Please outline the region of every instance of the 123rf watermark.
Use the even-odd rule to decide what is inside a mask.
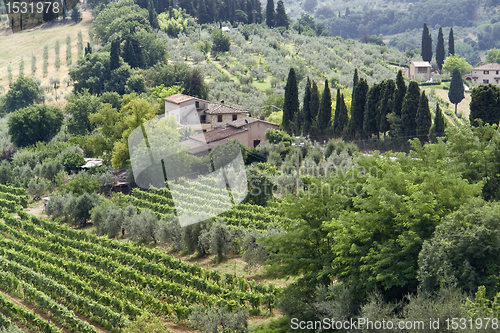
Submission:
[[[499,323],[497,318],[448,318],[444,320],[437,318],[429,318],[429,320],[418,320],[414,321],[404,320],[399,321],[387,320],[371,320],[367,318],[352,318],[349,320],[336,320],[332,318],[325,318],[321,320],[311,321],[307,321],[296,318],[291,318],[291,330],[362,330],[393,330],[397,331],[406,330],[420,330],[429,329],[437,331],[441,329],[459,331],[463,331],[487,329],[499,330]]]

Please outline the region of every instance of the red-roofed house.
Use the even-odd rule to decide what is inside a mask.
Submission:
[[[500,84],[500,64],[494,63],[490,63],[488,64],[481,64],[480,66],[473,68],[472,72],[463,77],[470,82],[482,85],[493,84]]]
[[[232,107],[224,104],[224,102],[218,103],[209,102],[198,98],[181,94],[176,94],[162,99],[165,101],[165,117],[174,115],[179,125],[188,126],[198,131],[210,131],[219,127],[225,127],[228,122],[237,120],[247,116],[248,112],[243,110]]]

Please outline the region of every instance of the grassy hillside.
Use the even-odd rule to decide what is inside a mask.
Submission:
[[[77,51],[78,33],[82,31],[84,46],[89,40],[88,30],[92,20],[91,11],[82,11],[83,20],[77,24],[69,20],[64,23],[60,21],[48,24],[29,31],[13,34],[4,25],[0,30],[0,72],[0,85],[5,88],[0,90],[0,94],[3,94],[8,88],[9,83],[8,78],[8,66],[10,65],[14,82],[19,75],[19,66],[22,59],[24,62],[24,76],[31,76],[31,56],[35,54],[36,60],[36,78],[41,80],[41,87],[50,86],[50,78],[58,78],[61,83],[60,89],[57,90],[58,102],[55,101],[55,93],[53,89],[46,93],[46,103],[62,107],[66,102],[62,97],[68,94],[73,89],[62,82],[66,79],[69,79],[68,68],[66,61],[66,39],[69,35],[71,39],[72,57],[73,65],[78,60]],[[49,59],[48,75],[43,78],[43,50],[45,45],[48,45]],[[60,54],[61,66],[57,70],[55,66],[55,47],[56,41],[59,41],[60,47]]]

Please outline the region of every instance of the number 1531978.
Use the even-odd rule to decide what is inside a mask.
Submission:
[[[7,13],[10,14],[23,13],[21,14],[29,13],[33,14],[34,13],[43,13],[43,12],[47,13],[51,12],[56,14],[60,12],[60,4],[57,2],[50,2],[48,1],[44,2],[40,1],[35,3],[31,2],[27,2],[21,1],[23,2],[6,2],[5,4],[7,8]]]

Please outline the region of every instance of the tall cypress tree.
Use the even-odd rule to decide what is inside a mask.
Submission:
[[[462,79],[462,77],[458,68],[453,69],[452,79],[450,84],[450,88],[448,94],[449,99],[451,103],[455,104],[455,114],[457,114],[457,106],[465,97],[464,89],[464,85]]]
[[[157,13],[153,4],[153,2],[154,1],[150,0],[148,2],[148,14],[149,22],[152,28],[155,29],[159,29],[159,26],[157,17]]]
[[[417,111],[416,120],[416,132],[417,136],[422,143],[429,141],[429,134],[432,122],[431,116],[428,103],[428,99],[425,94],[424,90],[421,95]]]
[[[490,84],[488,85],[482,85],[474,89],[473,90],[471,95],[470,112],[469,119],[472,126],[477,126],[476,118],[482,119],[483,123],[498,124],[500,119],[500,89],[494,85]]]
[[[424,24],[422,34],[421,54],[424,61],[426,61],[430,62],[432,58],[432,37],[426,24],[425,22]]]
[[[197,9],[198,13],[198,19],[200,24],[207,23],[211,22],[210,21],[209,16],[208,18],[207,8],[204,0],[198,0],[198,5]]]
[[[394,113],[395,115],[400,117],[404,98],[406,94],[407,88],[401,70],[399,70],[397,75],[396,82],[397,89],[395,90],[394,97]]]
[[[358,71],[356,67],[355,70],[353,77],[353,92],[355,87],[359,81]]]
[[[411,81],[404,99],[402,109],[401,118],[405,139],[409,139],[415,137],[416,133],[416,120],[417,112],[420,100],[420,89],[417,82]]]
[[[441,26],[438,33],[438,37],[436,49],[436,61],[440,72],[441,72],[445,57],[444,37],[443,34],[442,28]]]
[[[384,88],[383,92],[381,92],[381,100],[379,108],[380,121],[379,124],[379,131],[385,134],[390,128],[390,124],[386,116],[392,112],[393,112],[394,106],[394,93],[396,89],[395,82],[391,79],[386,82]]]
[[[293,119],[297,117],[299,110],[298,89],[296,76],[295,69],[291,66],[288,76],[287,83],[285,87],[284,101],[283,114],[283,118],[282,125],[284,130],[290,134],[292,133],[293,127]]]
[[[310,106],[309,104],[310,114],[310,119],[316,119],[319,110],[320,98],[319,90],[316,82],[313,80],[311,91]]]
[[[348,124],[349,119],[348,118],[347,108],[345,104],[343,95],[340,92],[340,88],[337,91],[337,96],[335,114],[333,128],[333,134],[337,137],[341,137],[343,134]]]
[[[114,38],[111,43],[110,62],[110,71],[119,67],[120,44],[120,42],[119,38]]]
[[[311,83],[309,77],[307,79],[304,95],[301,112],[301,117],[303,121],[302,130],[303,135],[307,135],[310,134],[310,130],[312,122],[312,118],[310,116],[310,111],[311,89]]]
[[[366,80],[362,78],[363,79],[359,79],[358,83],[354,89],[353,94],[353,98],[351,104],[351,116],[349,124],[349,134],[354,137],[355,136],[362,133],[363,129],[363,120],[365,107],[366,103],[367,95],[369,88]]]
[[[322,94],[317,119],[318,129],[322,135],[330,134],[329,131],[331,127],[331,113],[332,109],[331,106],[332,102],[331,97],[331,93],[328,82],[326,78],[324,90]]]
[[[431,128],[430,132],[430,136],[431,140],[435,140],[437,137],[441,137],[444,136],[445,126],[445,120],[438,102],[436,102],[436,108],[434,122]]]
[[[448,54],[449,55],[453,55],[455,54],[454,39],[453,28],[450,28],[449,36],[448,49],[449,47]]]
[[[288,29],[289,27],[289,19],[284,6],[283,0],[278,0],[277,5],[275,17],[275,22],[274,22],[276,27],[284,27]]]
[[[274,0],[268,0],[266,8],[266,22],[267,26],[271,28],[275,26],[275,15]]]
[[[365,134],[369,137],[374,134],[379,135],[379,126],[380,116],[378,112],[379,100],[380,96],[381,84],[374,84],[368,92],[367,97],[365,108],[365,112],[363,118],[363,129]]]

